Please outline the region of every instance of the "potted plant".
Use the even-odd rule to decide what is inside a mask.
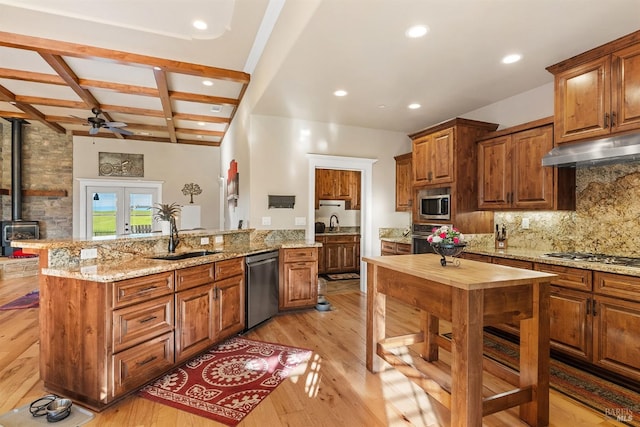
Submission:
[[[160,222],[163,235],[169,235],[171,228],[171,221],[175,221],[176,216],[178,216],[182,207],[176,203],[167,204],[161,203],[157,203],[152,207],[155,211],[153,215],[154,220]]]

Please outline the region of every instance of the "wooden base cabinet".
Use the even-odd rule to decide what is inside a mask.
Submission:
[[[295,309],[312,307],[317,304],[318,292],[318,248],[314,247],[309,247],[305,248],[280,249],[280,257],[281,261],[280,265],[279,306],[279,310]]]
[[[360,235],[350,234],[339,235],[316,235],[315,241],[323,244],[318,250],[318,273],[321,274],[356,272],[360,272]]]
[[[54,393],[64,395],[94,410],[101,410],[219,341],[244,329],[244,257],[114,282],[98,282],[42,275],[39,280],[42,305],[40,311],[40,374],[46,389]]]
[[[411,254],[412,252],[411,248],[411,244],[396,242],[384,241],[384,239],[381,243],[381,255],[385,256],[388,255],[396,255]]]

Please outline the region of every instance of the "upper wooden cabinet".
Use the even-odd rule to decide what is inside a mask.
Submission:
[[[459,118],[455,118],[409,135],[412,140],[412,157],[413,179],[412,199],[416,200],[420,191],[447,187],[451,195],[451,219],[443,223],[452,223],[466,233],[491,233],[493,225],[493,215],[486,212],[478,211],[477,159],[476,140],[497,128],[497,124]],[[415,202],[412,209],[414,222],[425,222],[420,219],[418,208],[419,203]]]
[[[395,211],[410,211],[412,203],[412,153],[407,153],[402,155],[396,156],[394,158],[396,162],[396,166]]]
[[[316,169],[315,174],[316,185],[315,186],[315,206],[317,210],[319,206],[319,200],[345,200],[345,209],[360,210],[360,195],[361,173],[360,171],[326,169]]]
[[[558,144],[597,137],[605,137],[618,133],[640,129],[640,47],[640,31],[639,31],[547,68],[555,77],[555,142]]]
[[[478,180],[479,184],[478,201],[478,208],[491,210],[510,209],[545,210],[575,210],[575,169],[542,167],[541,158],[553,148],[553,132],[552,117],[487,135],[488,139],[484,139],[478,142]]]

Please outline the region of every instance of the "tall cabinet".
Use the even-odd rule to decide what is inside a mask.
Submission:
[[[451,219],[442,223],[452,223],[465,233],[491,233],[493,225],[493,213],[478,211],[477,159],[476,140],[487,133],[497,129],[497,124],[459,118],[455,118],[409,135],[412,140],[413,200],[413,222],[433,222],[420,219],[418,198],[422,192],[436,189],[447,188],[451,195]]]

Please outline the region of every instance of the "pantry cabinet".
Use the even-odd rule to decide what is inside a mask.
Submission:
[[[412,153],[408,153],[394,157],[396,166],[395,206],[395,210],[400,211],[407,212],[411,210],[412,202]]]
[[[575,169],[543,167],[541,163],[542,157],[553,148],[553,132],[552,117],[489,134],[478,142],[478,208],[486,210],[516,209],[531,210],[575,210]]]
[[[318,290],[318,248],[314,247],[308,247],[304,248],[292,248],[280,249],[280,259],[282,260],[280,264],[279,305],[279,310],[285,310],[312,307],[317,304]]]
[[[640,32],[636,32],[547,68],[554,75],[555,83],[554,109],[555,123],[555,140],[557,144],[601,137],[606,137],[619,133],[640,129],[640,98],[637,94],[640,90]]]
[[[320,169],[316,169],[315,174],[315,206],[317,210],[319,206],[319,200],[345,200],[345,209],[359,210],[361,205],[360,184],[361,186],[361,172],[348,170]]]

